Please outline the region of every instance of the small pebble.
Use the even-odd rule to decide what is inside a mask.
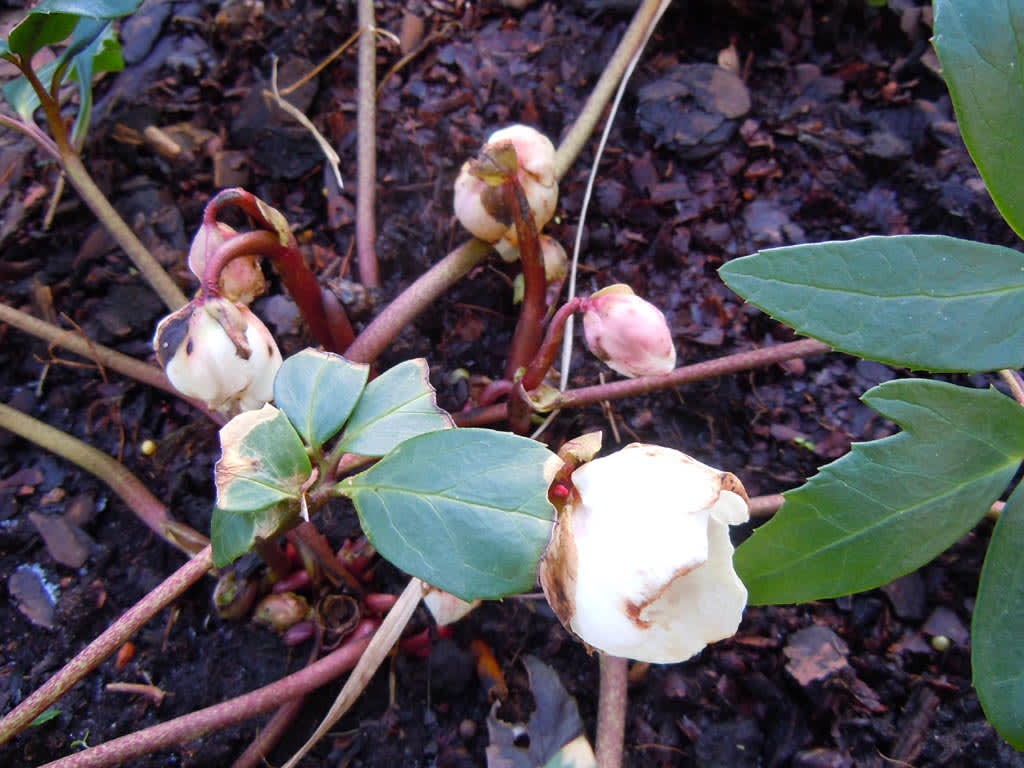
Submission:
[[[140,444],[140,452],[145,456],[151,456],[155,454],[157,449],[156,443],[153,440],[147,439]]]
[[[944,635],[934,635],[931,640],[931,644],[934,650],[941,653],[948,651],[952,644],[950,638]]]
[[[463,719],[459,725],[459,735],[464,740],[470,740],[475,736],[477,728],[476,722],[470,719]]]

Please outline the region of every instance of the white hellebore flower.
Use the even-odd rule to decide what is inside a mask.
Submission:
[[[539,231],[553,216],[557,202],[558,190],[554,164],[555,150],[551,141],[535,129],[518,123],[491,134],[481,153],[499,149],[510,144],[514,148],[518,163],[517,178],[522,188]],[[472,173],[475,160],[470,160],[463,165],[454,187],[454,209],[457,217],[464,227],[477,237],[487,242],[518,246],[518,235],[510,214],[505,209],[500,187],[494,187]]]
[[[589,350],[619,374],[629,377],[660,375],[670,373],[675,368],[676,352],[671,333],[664,315],[657,307],[636,295],[627,284],[615,284],[596,292],[587,299],[583,309],[584,336]]]
[[[689,659],[707,645],[736,633],[748,594],[733,568],[729,526],[748,521],[748,497],[736,476],[710,467],[676,450],[636,442],[611,455],[591,461],[573,472],[571,493],[561,513],[540,569],[541,585],[561,623],[590,646],[612,655],[656,663],[673,663]]]
[[[228,415],[259,408],[273,398],[273,382],[282,359],[274,338],[264,324],[246,307],[224,298],[209,298],[204,300],[197,299],[163,319],[158,326],[154,336],[154,349],[172,385],[181,393],[204,401],[212,408]]]

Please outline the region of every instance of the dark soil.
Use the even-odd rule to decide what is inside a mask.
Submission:
[[[692,362],[791,339],[793,334],[742,303],[715,276],[721,263],[764,246],[882,233],[942,233],[1015,246],[961,143],[943,82],[928,66],[927,28],[857,0],[839,3],[804,0],[691,0],[670,8],[633,79],[602,162],[581,263],[582,291],[626,281],[669,316],[682,361]],[[986,721],[971,687],[967,628],[990,526],[985,524],[920,572],[887,589],[805,606],[749,609],[738,634],[681,665],[633,669],[626,737],[628,765],[845,767],[850,766],[1024,766]],[[242,184],[285,212],[323,277],[336,277],[353,239],[356,75],[353,52],[343,55],[293,98],[340,151],[347,189],[326,199],[323,160],[304,131],[268,112],[259,94],[278,55],[285,85],[326,55],[355,29],[353,4],[305,2],[214,2],[151,2],[123,27],[128,70],[102,82],[86,162],[115,204],[189,291],[184,256],[204,204],[214,192],[216,153],[227,185]],[[451,215],[451,184],[459,166],[493,129],[517,120],[534,124],[556,139],[566,131],[629,21],[619,2],[588,0],[510,11],[495,3],[417,2],[438,37],[383,86],[378,115],[378,246],[388,299],[465,237]],[[52,629],[32,624],[12,600],[0,602],[0,712],[10,709],[183,561],[180,554],[149,534],[119,499],[90,475],[0,431],[0,580],[31,564],[57,591]],[[856,441],[878,438],[894,429],[856,399],[873,384],[907,372],[830,355],[562,415],[545,436],[553,445],[588,430],[603,429],[607,446],[637,440],[673,446],[740,475],[752,496],[793,488]],[[511,690],[501,714],[525,721],[532,706],[522,656],[531,653],[554,667],[593,734],[598,664],[558,624],[543,601],[512,599],[479,608],[425,659],[400,654],[380,672],[365,696],[303,763],[307,766],[484,765],[489,700],[468,648],[477,639],[491,647]],[[288,648],[270,631],[215,615],[207,579],[141,630],[123,667],[107,661],[59,703],[60,715],[0,748],[0,765],[32,766],[249,691],[303,665],[309,647]],[[113,374],[59,360],[41,343],[0,324],[0,393],[5,401],[120,458],[187,524],[208,531],[216,427],[184,403]],[[162,307],[72,193],[65,193],[51,229],[42,228],[54,170],[7,133],[0,136],[4,301],[42,316],[66,316],[92,339],[144,359]],[[498,376],[516,317],[509,286],[514,270],[494,258],[428,311],[386,354],[384,364],[425,355],[444,406],[458,411],[467,395],[452,370]],[[733,42],[751,101],[749,113],[730,119],[717,102],[702,111],[674,89]],[[244,749],[264,717],[132,763],[139,766],[226,766]],[[64,515],[73,508],[88,555],[80,569],[57,564],[28,515]],[[564,180],[553,235],[571,245],[593,149],[591,144]],[[270,761],[278,765],[306,736],[337,690],[327,686]],[[139,138],[151,124],[197,142],[176,158],[163,157]],[[285,355],[310,343],[265,299],[255,308],[274,323]],[[161,706],[103,689],[110,681],[149,682],[169,693]],[[325,527],[336,547],[354,528],[352,511],[338,507]],[[599,364],[577,351],[572,385],[597,383]],[[378,26],[399,30],[403,3],[381,3]],[[400,591],[402,576],[384,563],[376,571],[378,589]],[[399,59],[395,45],[381,43],[380,73]],[[829,667],[820,681],[802,675],[814,663]],[[151,458],[139,451],[146,438],[160,446]],[[431,626],[422,608],[409,631]],[[935,634],[953,640],[947,651],[932,647]]]

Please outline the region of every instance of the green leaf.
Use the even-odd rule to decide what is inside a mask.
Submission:
[[[37,14],[62,13],[73,14],[77,16],[99,19],[112,19],[126,16],[134,12],[141,4],[142,0],[43,0],[33,8],[32,13]]]
[[[828,242],[772,249],[726,263],[718,273],[736,293],[801,333],[822,340],[838,350],[891,364],[935,371],[983,371],[1024,366],[1024,254],[1008,248],[939,236],[901,236],[893,237],[869,237],[843,242]]]
[[[737,549],[734,561],[738,573],[750,591],[750,604],[792,603],[838,596],[882,585],[925,564],[971,530],[1010,483],[1024,453],[1024,408],[994,390],[973,390],[937,381],[899,380],[874,387],[862,399],[881,415],[897,422],[905,431],[884,439],[855,445],[848,455],[824,467],[802,487],[786,493],[782,509]]]
[[[450,416],[436,404],[435,391],[429,382],[427,362],[422,359],[413,359],[396,365],[368,384],[353,412],[341,438],[338,450],[366,456],[384,456],[404,441],[421,434],[450,428],[455,425]]]
[[[285,531],[297,518],[297,508],[293,502],[282,502],[256,512],[238,512],[214,507],[211,523],[211,541],[214,567],[222,568],[248,552],[261,540],[267,540]]]
[[[244,412],[235,417],[220,429],[221,456],[215,466],[215,480],[218,508],[239,512],[252,512],[262,510],[286,499],[297,500],[311,472],[311,464],[302,441],[283,412],[268,404],[261,409]]]
[[[28,727],[36,727],[52,720],[60,716],[63,711],[55,707],[52,707],[45,710],[28,724]]]
[[[1024,141],[1021,136],[1020,125],[1024,110],[1024,54],[1021,43],[1024,38],[1024,4],[1005,0],[934,0],[934,44],[948,85],[963,138],[997,207],[1018,235],[1024,236],[1024,197],[1019,182],[1024,175]]]
[[[40,12],[34,9],[26,18],[11,30],[8,40],[10,50],[28,60],[43,47],[62,41],[70,35],[78,22],[79,16],[69,13]]]
[[[983,567],[972,623],[972,662],[974,683],[987,718],[1010,744],[1019,750],[1024,750],[1024,658],[1021,641],[1024,636],[1024,570],[1021,566],[1021,556],[1024,551],[1024,486],[1018,486],[1007,503],[993,531]]]
[[[2,90],[5,99],[12,108],[26,121],[31,121],[33,112],[40,106],[39,98],[25,77],[20,77],[14,80],[4,84]],[[50,82],[56,71],[61,61],[55,59],[34,71],[42,83]]]
[[[120,47],[110,22],[83,18],[76,28],[72,38],[72,42],[64,56],[73,55],[70,76],[79,82],[79,108],[71,135],[72,141],[77,148],[82,148],[91,119],[92,111],[92,82],[94,74],[104,71],[116,71],[122,69],[124,65]]]
[[[283,410],[304,441],[317,449],[337,433],[349,417],[366,385],[369,373],[369,365],[349,361],[338,355],[307,348],[285,360],[276,376],[274,384],[274,397],[276,405]]]
[[[554,512],[547,498],[548,478],[545,465],[559,460],[540,443],[514,435],[481,429],[454,429],[428,433],[405,441],[369,470],[346,480],[340,490],[354,500],[364,531],[380,553],[399,568],[463,599],[493,598],[532,589],[539,558],[548,543]]]

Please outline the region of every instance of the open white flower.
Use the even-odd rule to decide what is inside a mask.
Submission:
[[[492,133],[481,152],[495,151],[508,144],[514,148],[517,159],[517,179],[522,187],[538,230],[550,221],[556,208],[558,191],[554,162],[555,150],[551,141],[537,130],[524,125],[513,125]],[[518,245],[518,236],[510,214],[505,210],[500,188],[491,186],[472,172],[475,160],[470,160],[463,165],[455,184],[454,208],[457,219],[476,237],[491,243],[503,242],[513,247]]]
[[[609,654],[656,663],[672,663],[691,658],[708,644],[736,633],[748,594],[733,568],[729,527],[748,520],[748,498],[736,476],[711,468],[680,452],[663,447],[634,443],[614,454],[591,461],[573,472],[571,494],[561,513],[540,569],[541,585],[560,621],[587,644]]]
[[[274,338],[264,324],[246,307],[222,298],[193,301],[160,321],[154,336],[154,349],[172,385],[187,396],[203,400],[211,407],[228,415],[259,408],[273,398],[273,382],[282,359]]]

